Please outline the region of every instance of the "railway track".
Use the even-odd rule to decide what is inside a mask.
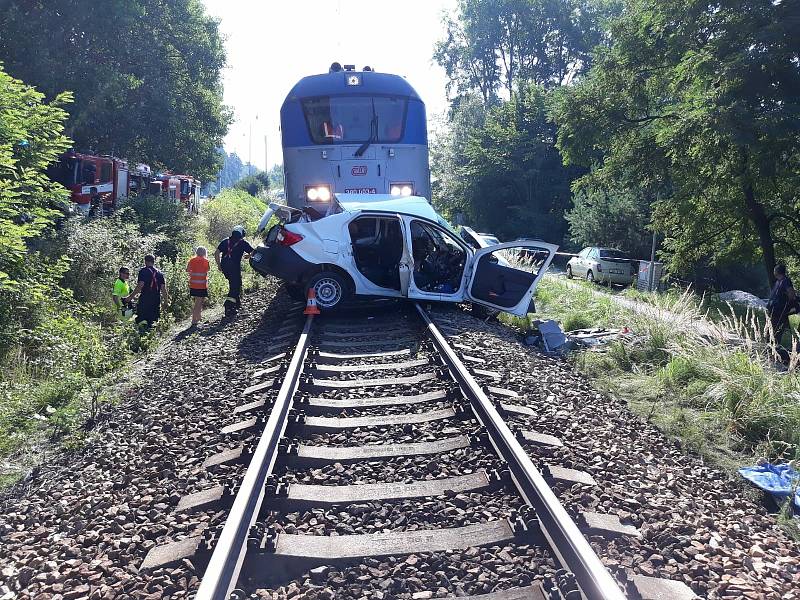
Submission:
[[[206,458],[204,469],[229,469],[226,482],[181,498],[177,511],[225,511],[224,526],[211,525],[201,534],[151,549],[141,569],[156,569],[187,559],[204,571],[197,599],[244,598],[300,578],[318,595],[339,579],[349,585],[378,579],[387,583],[378,597],[440,597],[476,594],[486,599],[535,598],[539,599],[692,598],[692,592],[679,582],[643,577],[619,582],[605,569],[585,535],[624,536],[639,533],[610,515],[584,513],[579,523],[568,516],[555,491],[564,486],[596,486],[590,475],[552,463],[536,466],[525,448],[553,449],[561,444],[556,432],[542,432],[518,426],[533,410],[516,402],[517,394],[501,386],[502,374],[487,370],[478,349],[447,341],[448,325],[437,326],[421,305],[412,311],[353,316],[290,318],[274,339],[275,349],[255,373],[230,424],[222,430],[231,444]],[[411,583],[402,585],[388,575],[386,564]]]

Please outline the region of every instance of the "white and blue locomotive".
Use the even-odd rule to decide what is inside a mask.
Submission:
[[[333,193],[386,194],[401,196],[420,196],[430,199],[430,177],[425,106],[411,85],[401,76],[376,72],[367,67],[358,72],[353,65],[332,63],[329,73],[304,77],[291,90],[281,108],[281,126],[285,181],[285,197],[289,206],[297,207],[327,205]]]

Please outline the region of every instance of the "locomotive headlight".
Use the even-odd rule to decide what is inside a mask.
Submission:
[[[312,186],[306,186],[306,196],[309,201],[319,201],[326,202],[330,200],[332,195],[330,186],[326,185],[316,185]]]
[[[396,182],[390,184],[390,194],[394,196],[411,196],[413,193],[413,184],[406,182]]]

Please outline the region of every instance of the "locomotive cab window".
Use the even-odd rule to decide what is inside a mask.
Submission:
[[[383,143],[397,143],[402,139],[408,98],[400,97],[366,96],[331,96],[304,100],[302,104],[305,117],[312,141],[316,144],[358,144],[368,141]]]

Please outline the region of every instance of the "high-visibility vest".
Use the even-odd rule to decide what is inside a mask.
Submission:
[[[189,260],[187,267],[187,270],[189,274],[189,285],[190,289],[207,289],[208,283],[209,262],[207,258],[199,256],[196,256]]]

